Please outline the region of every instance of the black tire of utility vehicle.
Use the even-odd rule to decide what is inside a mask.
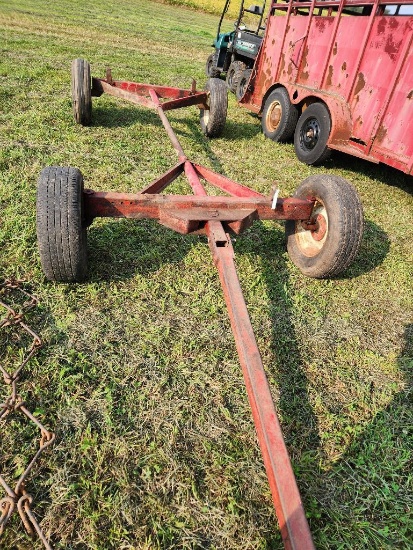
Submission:
[[[84,126],[87,126],[91,124],[92,112],[91,77],[90,65],[85,59],[76,59],[72,61],[71,70],[71,84],[73,113],[75,122]]]
[[[219,78],[221,74],[221,72],[217,67],[217,55],[216,53],[212,53],[207,58],[205,70],[207,77],[212,78]]]
[[[241,100],[246,90],[248,82],[250,78],[252,71],[252,69],[247,69],[242,72],[236,89],[236,95],[237,101]]]
[[[206,83],[205,89],[209,94],[208,103],[209,109],[200,109],[200,123],[202,131],[207,137],[219,137],[222,133],[224,129],[226,120],[228,100],[227,87],[225,82],[219,79],[211,78]]]
[[[264,135],[271,140],[278,142],[284,142],[289,140],[293,135],[298,119],[298,111],[295,105],[291,103],[288,92],[285,88],[281,87],[272,91],[266,100],[262,115],[261,123]]]
[[[316,199],[311,219],[316,225],[315,229],[307,229],[304,221],[287,220],[285,228],[287,240],[287,250],[292,261],[305,275],[316,278],[324,278],[336,276],[345,270],[354,260],[359,250],[363,231],[363,209],[357,192],[351,184],[341,177],[332,175],[314,175],[305,179],[295,192],[294,197],[304,199],[312,197]]]
[[[37,236],[41,262],[43,270],[47,278],[52,281],[67,282],[83,281],[87,274],[87,238],[83,207],[83,178],[81,173],[78,169],[70,167],[58,167],[54,166],[43,169],[40,175],[37,191]]]
[[[244,70],[247,68],[244,62],[237,60],[232,62],[227,72],[226,81],[228,88],[230,92],[235,93],[240,79]]]
[[[294,138],[294,144],[296,155],[300,161],[309,165],[317,165],[321,164],[330,156],[331,152],[327,145],[331,129],[331,121],[328,109],[324,103],[317,102],[312,104],[303,111],[297,123]]]

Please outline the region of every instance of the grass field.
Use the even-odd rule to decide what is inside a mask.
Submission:
[[[19,385],[23,396],[44,424],[57,433],[56,445],[47,452],[26,486],[34,498],[33,510],[54,547],[69,549],[278,549],[282,547],[219,281],[204,237],[178,235],[150,221],[97,221],[89,230],[90,278],[84,285],[48,284],[41,272],[35,233],[35,187],[41,169],[49,165],[76,166],[83,172],[87,188],[136,192],[176,162],[176,155],[155,113],[104,96],[94,101],[93,125],[86,129],[73,123],[70,94],[70,62],[78,56],[90,60],[93,75],[102,77],[106,66],[111,65],[114,78],[189,88],[193,77],[204,87],[204,66],[216,29],[217,17],[185,8],[143,0],[93,1],[0,0],[0,281],[11,276],[25,279],[41,301],[28,320],[47,342]],[[287,258],[282,223],[257,223],[234,243],[239,275],[317,549],[378,549],[413,548],[413,408],[412,390],[413,368],[413,180],[399,172],[338,154],[324,167],[314,168],[298,163],[291,144],[276,144],[262,137],[259,120],[238,106],[231,95],[224,137],[209,142],[201,133],[196,107],[173,112],[168,116],[189,158],[267,194],[278,181],[282,196],[288,196],[307,175],[327,172],[345,177],[358,188],[365,212],[365,232],[358,260],[343,276],[333,280],[306,279]],[[32,454],[37,434],[15,419],[1,425],[0,470],[11,481]],[[8,525],[0,546],[5,549],[40,549],[40,541],[30,542],[17,515]],[[184,191],[183,182],[175,182],[174,191]],[[0,403],[5,397],[0,383]]]

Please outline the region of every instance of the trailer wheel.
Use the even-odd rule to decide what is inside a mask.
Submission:
[[[211,78],[206,82],[205,90],[209,92],[208,105],[209,109],[200,109],[200,122],[203,133],[208,137],[219,137],[222,133],[225,126],[227,111],[228,99],[226,82],[216,78]]]
[[[219,78],[221,74],[221,72],[217,67],[217,56],[216,51],[208,56],[206,63],[205,71],[208,78]]]
[[[251,75],[252,71],[252,69],[247,69],[242,72],[242,73],[236,88],[236,95],[237,101],[240,101],[246,91],[247,85]]]
[[[294,144],[296,155],[301,162],[311,165],[318,165],[324,162],[330,156],[331,150],[327,147],[327,143],[331,129],[331,123],[329,111],[325,105],[321,102],[317,102],[312,104],[304,110],[299,119],[296,128],[294,138]]]
[[[277,142],[281,142],[289,140],[293,136],[298,118],[298,111],[295,105],[291,103],[288,92],[285,88],[281,87],[274,90],[270,94],[265,102],[261,122],[264,135],[270,139]]]
[[[226,78],[226,82],[229,90],[233,93],[235,93],[240,79],[244,70],[247,68],[244,62],[237,60],[232,62],[228,70]]]
[[[288,220],[285,227],[286,232],[288,253],[292,261],[305,275],[316,278],[323,278],[335,276],[343,271],[350,265],[357,255],[361,241],[363,229],[363,212],[361,203],[356,190],[349,182],[339,176],[327,175],[314,175],[305,179],[295,192],[294,196],[300,198],[316,198],[311,219],[298,221]]]
[[[83,208],[83,178],[81,173],[78,169],[70,167],[52,167],[43,169],[40,175],[37,191],[37,236],[41,262],[43,270],[47,278],[53,281],[70,282],[81,281],[87,276],[87,239]]]
[[[85,126],[90,125],[92,113],[91,79],[90,64],[83,59],[76,59],[72,62],[71,69],[71,83],[72,97],[73,111],[75,122]]]

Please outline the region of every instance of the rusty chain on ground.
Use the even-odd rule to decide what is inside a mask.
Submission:
[[[0,499],[0,537],[14,512],[18,512],[28,534],[33,537],[37,535],[42,542],[46,549],[52,549],[32,511],[33,498],[27,491],[25,487],[28,478],[43,453],[55,441],[55,434],[45,428],[39,420],[26,407],[24,400],[18,392],[18,383],[26,366],[42,345],[42,340],[25,322],[25,313],[37,305],[37,298],[24,289],[21,281],[8,280],[0,284],[0,331],[9,327],[18,331],[20,342],[24,341],[24,333],[30,342],[26,345],[23,344],[23,352],[17,360],[8,360],[7,354],[0,356],[0,370],[3,375],[5,385],[9,388],[9,394],[4,403],[0,403],[0,420],[4,421],[10,414],[21,414],[40,430],[40,438],[39,447],[19,478],[13,489],[0,473],[0,483],[7,495]],[[14,305],[14,298],[18,294],[24,301],[17,309]],[[4,303],[3,298],[8,301]],[[4,314],[1,308],[5,310]]]

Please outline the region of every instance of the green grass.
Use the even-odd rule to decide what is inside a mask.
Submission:
[[[70,95],[70,62],[78,56],[90,60],[94,76],[101,76],[110,64],[114,78],[185,87],[195,78],[200,88],[205,84],[204,66],[216,29],[218,17],[178,7],[141,0],[106,2],[0,0],[0,280],[10,276],[23,277],[40,299],[40,306],[30,314],[29,323],[41,333],[47,344],[30,366],[19,387],[28,404],[57,435],[56,444],[44,457],[26,486],[34,498],[34,512],[56,549],[135,549],[154,548],[277,549],[282,547],[219,281],[204,237],[180,236],[150,221],[96,221],[89,231],[90,279],[84,285],[47,284],[41,272],[35,234],[35,190],[41,168],[50,165],[76,166],[83,172],[87,186],[100,190],[137,191],[175,163],[177,157],[155,113],[104,96],[94,101],[94,124],[88,129],[73,124]],[[267,194],[275,180],[287,197],[307,175],[328,172],[350,179],[360,193],[365,213],[365,232],[358,260],[340,279],[321,281],[304,278],[287,257],[282,223],[257,223],[234,243],[239,274],[317,549],[411,548],[413,538],[412,455],[413,300],[412,281],[413,203],[411,178],[391,169],[338,154],[324,167],[314,168],[298,163],[291,145],[276,144],[263,138],[258,119],[237,106],[231,95],[226,129],[222,138],[210,142],[201,135],[196,107],[172,112],[168,116],[189,158]],[[17,420],[1,425],[0,471],[10,478],[32,454],[36,433]],[[30,542],[17,515],[8,526],[0,544],[5,549],[41,548],[40,541]]]

